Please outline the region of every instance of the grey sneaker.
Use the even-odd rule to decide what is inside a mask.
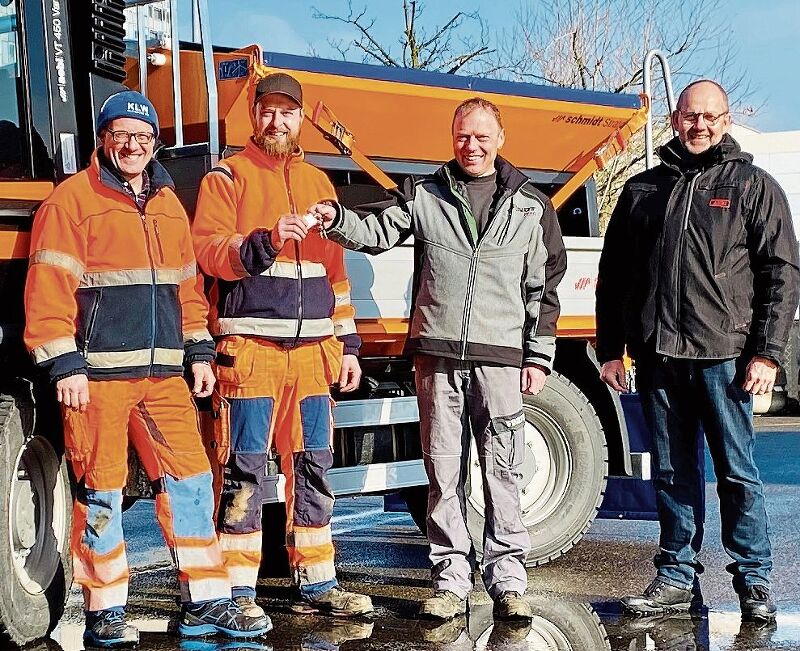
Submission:
[[[182,609],[178,630],[179,634],[183,637],[197,637],[218,634],[231,638],[246,638],[259,637],[272,630],[272,621],[265,615],[261,617],[248,617],[231,598],[225,598],[206,602],[185,604]]]
[[[624,611],[635,616],[651,616],[671,613],[688,612],[692,606],[693,600],[692,590],[687,588],[679,588],[666,583],[659,578],[655,578],[644,591],[642,595],[628,596],[621,599],[621,604]]]
[[[136,646],[139,642],[139,631],[133,626],[126,624],[124,612],[120,612],[113,610],[105,610],[87,613],[86,629],[83,636],[84,646],[89,647],[111,648]]]
[[[343,617],[351,617],[363,615],[370,613],[374,610],[370,597],[362,594],[346,591],[337,585],[323,594],[313,598],[305,597],[298,593],[290,607],[293,612],[304,614],[319,613]]]
[[[530,606],[520,593],[513,591],[504,591],[494,601],[493,613],[495,618],[502,620],[530,621],[532,618],[532,611]]]
[[[256,618],[261,618],[266,616],[265,612],[262,607],[257,604],[254,597],[248,596],[238,596],[233,598],[233,600],[240,609],[247,617]]]
[[[423,601],[420,607],[419,616],[426,618],[448,620],[460,615],[466,614],[467,608],[467,600],[459,598],[457,595],[447,590],[436,590],[433,596]]]

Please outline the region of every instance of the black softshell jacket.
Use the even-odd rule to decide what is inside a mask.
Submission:
[[[609,224],[602,253],[597,288],[597,353],[600,363],[621,358],[626,347],[632,358],[651,352],[680,359],[733,359],[743,354],[758,355],[780,362],[799,300],[798,246],[786,197],[772,176],[752,164],[752,155],[742,152],[736,140],[725,134],[722,142],[700,155],[690,155],[675,137],[658,151],[662,164],[631,178],[624,187]]]

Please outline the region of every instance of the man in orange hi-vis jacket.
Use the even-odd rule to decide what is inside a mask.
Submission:
[[[212,476],[197,427],[197,418],[183,374],[185,364],[193,374],[193,395],[210,396],[215,380],[210,365],[215,349],[206,325],[207,307],[195,262],[187,217],[175,194],[169,174],[152,158],[159,123],[152,104],[140,93],[126,90],[111,96],[102,106],[97,123],[99,145],[87,169],[62,183],[40,207],[33,224],[30,265],[25,294],[26,323],[25,340],[37,364],[50,375],[63,410],[66,453],[78,483],[74,505],[71,544],[75,581],[83,587],[86,613],[85,645],[111,647],[138,643],[138,630],[124,621],[129,575],[122,529],[122,490],[126,482],[128,439],[134,443],[156,491],[156,514],[177,569],[183,607],[178,631],[185,637],[218,633],[231,637],[254,637],[272,628],[268,618],[245,615],[231,598],[231,586],[214,529]]]
[[[372,611],[370,597],[342,590],[337,584],[330,524],[334,498],[325,476],[332,463],[332,424],[329,385],[338,382],[341,391],[355,390],[362,374],[356,357],[360,346],[341,247],[325,239],[302,216],[309,206],[336,193],[325,174],[305,161],[297,142],[303,117],[301,84],[287,74],[278,73],[265,76],[255,87],[253,110],[254,134],[243,151],[219,163],[202,182],[192,231],[197,259],[204,272],[216,279],[211,296],[211,331],[218,338],[216,368],[219,395],[215,395],[217,462],[225,465],[217,526],[226,566],[230,574],[234,597],[246,613],[264,613],[255,601],[255,588],[261,556],[261,493],[268,451],[275,445],[286,480],[286,541],[296,592],[292,610],[350,616]]]

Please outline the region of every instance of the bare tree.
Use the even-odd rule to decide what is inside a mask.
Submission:
[[[314,7],[313,18],[338,22],[351,26],[357,34],[351,42],[329,41],[330,45],[345,59],[349,59],[352,50],[358,52],[364,62],[396,67],[416,68],[451,73],[486,74],[491,66],[487,58],[496,51],[488,46],[488,30],[477,12],[456,11],[443,25],[427,27],[423,20],[425,5],[417,0],[402,0],[404,24],[395,44],[383,42],[376,36],[376,19],[368,14],[367,5],[359,10],[354,9],[352,2],[348,1],[348,11],[346,15],[332,15],[323,13]]]
[[[727,88],[733,100],[733,111],[751,115],[754,109],[743,105],[753,94],[745,75],[734,66],[736,45],[720,16],[724,16],[724,0],[695,0],[689,3],[677,3],[672,0],[538,0],[534,3],[522,3],[515,16],[515,28],[497,34],[496,66],[509,78],[536,83],[619,93],[637,93],[642,91],[642,64],[646,51],[660,48],[668,57],[677,91],[688,80],[703,77],[713,77]],[[613,160],[610,166],[596,175],[602,226],[606,222],[624,180],[643,167],[644,151],[643,133],[639,133],[633,138],[625,152]],[[663,86],[654,83],[653,112],[655,117],[654,140],[658,143],[671,138]]]
[[[423,21],[424,4],[413,0],[402,0],[404,24],[397,24],[400,33],[394,44],[377,36],[376,19],[368,13],[367,5],[357,11],[349,0],[347,15],[328,15],[314,8],[314,17],[352,26],[356,35],[352,42],[331,42],[345,60],[355,53],[365,62],[482,76],[489,75],[505,79],[615,93],[642,93],[642,63],[647,50],[658,49],[668,55],[676,91],[690,80],[708,76],[720,82],[730,92],[733,114],[752,116],[759,108],[747,105],[754,94],[745,74],[735,66],[736,44],[724,20],[726,0],[694,0],[682,3],[669,0],[521,0],[511,28],[494,33],[493,38],[477,11],[457,11],[444,24],[430,28]],[[644,166],[644,136],[641,131],[632,138],[627,149],[596,175],[602,229],[607,221],[624,181]],[[654,141],[661,144],[672,136],[663,85],[653,84]]]

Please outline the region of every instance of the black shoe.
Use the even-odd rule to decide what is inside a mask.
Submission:
[[[693,598],[692,590],[687,588],[679,588],[666,583],[659,578],[655,578],[645,590],[642,595],[632,596],[627,596],[620,600],[624,611],[635,616],[651,616],[669,613],[688,612],[692,606]]]
[[[769,589],[765,586],[761,585],[751,585],[746,588],[744,593],[739,595],[742,620],[746,622],[772,622],[776,617],[777,608],[771,597]]]
[[[753,649],[768,648],[772,648],[772,638],[777,629],[777,623],[773,620],[767,621],[742,621],[739,632],[735,637],[730,647],[730,651],[750,651]]]
[[[622,628],[628,633],[637,636],[648,634],[659,651],[698,651],[706,648],[698,639],[698,629],[703,619],[699,616],[693,615],[687,612],[670,613],[654,616],[639,616],[628,621]]]
[[[232,599],[225,598],[216,600],[194,604],[190,603],[183,606],[178,631],[182,637],[197,637],[218,634],[232,638],[245,638],[260,637],[272,629],[272,624],[269,616],[253,617],[246,616],[239,607]]]
[[[88,614],[83,640],[86,647],[94,647],[107,648],[136,646],[139,642],[139,631],[133,626],[126,624],[124,612],[113,610],[104,610]]]

